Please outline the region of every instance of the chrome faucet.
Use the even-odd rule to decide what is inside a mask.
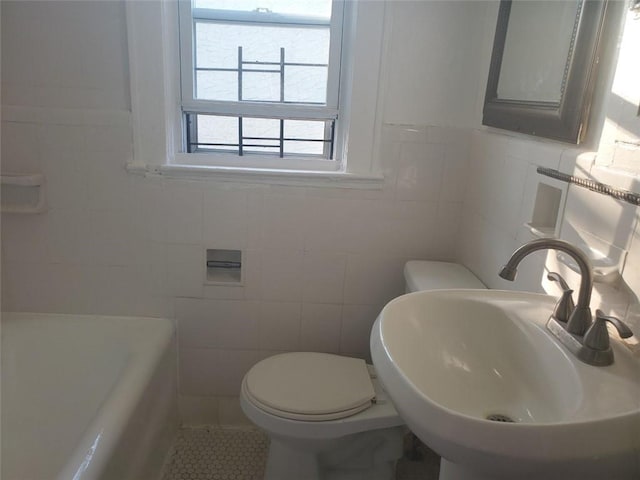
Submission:
[[[516,278],[517,267],[523,258],[538,250],[550,249],[562,251],[571,256],[579,266],[581,277],[577,303],[568,319],[566,330],[570,333],[581,336],[585,334],[592,321],[592,317],[590,309],[590,302],[593,283],[593,274],[590,261],[584,252],[568,242],[558,239],[545,238],[534,240],[523,245],[517,249],[499,273],[499,277],[512,281]]]
[[[571,256],[579,266],[581,277],[577,304],[573,306],[571,296],[572,292],[561,277],[555,273],[549,274],[549,279],[560,283],[563,290],[563,294],[546,325],[547,329],[566,347],[578,358],[589,365],[604,366],[612,364],[614,360],[613,352],[610,346],[606,322],[613,324],[622,338],[629,338],[632,334],[631,330],[619,320],[613,317],[608,317],[598,310],[596,322],[592,322],[592,317],[590,309],[590,302],[593,285],[593,272],[589,258],[578,248],[563,240],[546,238],[534,240],[523,245],[516,250],[506,264],[499,272],[499,276],[507,280],[514,281],[517,271],[517,267],[524,257],[535,251],[547,249],[560,250]]]

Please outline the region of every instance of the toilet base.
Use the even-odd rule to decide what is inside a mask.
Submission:
[[[404,430],[401,426],[365,432],[328,440],[312,440],[272,436],[269,451],[265,475],[265,480],[393,480],[395,475],[395,463],[402,455],[402,443]]]

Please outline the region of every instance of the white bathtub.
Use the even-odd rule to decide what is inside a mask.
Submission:
[[[1,468],[3,480],[151,480],[158,477],[165,455],[177,428],[175,347],[174,324],[165,319],[18,313],[3,313],[1,326],[2,340],[2,445]]]

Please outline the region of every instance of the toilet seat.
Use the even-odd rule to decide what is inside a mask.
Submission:
[[[255,406],[271,414],[292,420],[313,421],[324,421],[340,419],[362,412],[370,407],[375,397],[374,388],[366,364],[363,360],[324,353],[306,352],[293,352],[272,356],[254,365],[244,378],[242,387],[243,393]]]

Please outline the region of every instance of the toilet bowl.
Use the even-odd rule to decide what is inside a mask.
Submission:
[[[249,419],[268,433],[271,441],[264,480],[318,480],[361,479],[388,480],[392,478],[395,462],[402,454],[402,437],[405,430],[404,423],[376,379],[372,368],[359,359],[315,352],[291,352],[270,357],[255,365],[244,378],[240,397],[242,409]]]
[[[395,474],[395,464],[402,454],[402,437],[407,430],[391,401],[377,380],[374,368],[360,359],[324,353],[310,352],[292,352],[272,356],[252,366],[243,379],[240,397],[241,407],[247,417],[270,436],[270,444],[264,480],[392,480]],[[405,267],[405,279],[408,292],[424,289],[451,288],[484,288],[483,284],[469,271],[460,265],[443,262],[410,261]]]

